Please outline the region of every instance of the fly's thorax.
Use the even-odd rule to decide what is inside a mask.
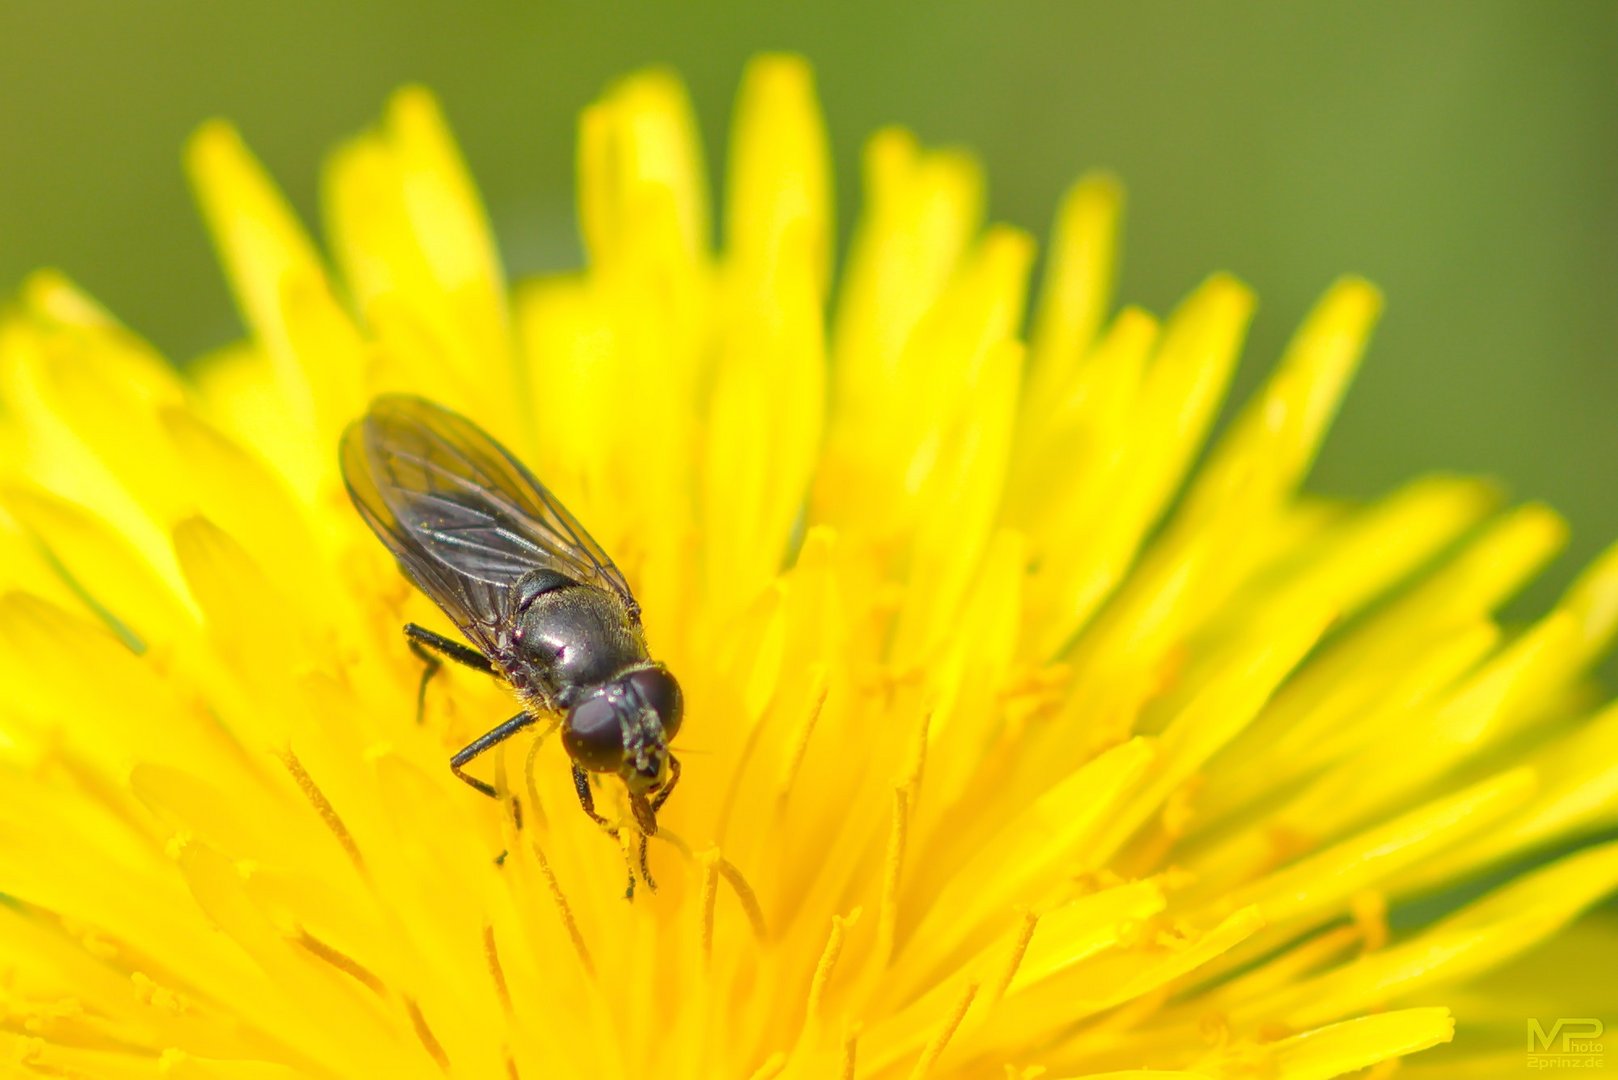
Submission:
[[[523,683],[533,681],[532,690],[543,693],[557,705],[566,706],[582,689],[603,684],[627,669],[649,661],[642,630],[617,595],[592,586],[571,584],[540,593],[518,614],[512,636],[513,680],[523,690]]]

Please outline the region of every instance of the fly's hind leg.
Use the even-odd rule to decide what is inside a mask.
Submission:
[[[444,657],[490,676],[499,676],[493,665],[481,652],[412,623],[404,627],[411,651],[425,664],[418,687],[416,721],[419,725],[423,721],[426,689],[429,681],[442,667]]]

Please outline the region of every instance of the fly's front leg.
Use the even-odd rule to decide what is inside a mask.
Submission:
[[[670,753],[669,760],[669,778],[667,782],[657,793],[650,803],[650,810],[655,815],[668,800],[681,776],[681,763]]]
[[[588,772],[581,766],[575,763],[572,768],[572,775],[576,792],[581,806],[586,815],[605,831],[616,841],[619,836],[619,829],[604,818],[595,810],[593,793]],[[632,864],[629,870],[624,899],[633,900],[636,884],[634,872]],[[648,884],[655,890],[655,886],[648,877]],[[644,850],[641,862],[644,866]]]
[[[638,861],[639,871],[649,890],[655,893],[658,887],[649,867],[649,838],[658,831],[652,809],[643,795],[631,795],[631,804],[638,826]],[[633,869],[630,874],[632,883],[634,875]]]
[[[575,763],[572,768],[572,775],[577,795],[582,809],[590,819],[616,839],[618,832],[617,828],[595,811],[593,795],[589,775],[583,767]]]
[[[648,853],[649,835],[643,832],[639,836],[638,855],[638,862],[641,875],[649,890],[654,893],[657,891],[657,885],[649,869]],[[633,883],[633,873],[630,879]]]
[[[412,623],[404,627],[411,652],[424,662],[424,669],[418,686],[416,718],[417,725],[423,722],[426,689],[429,681],[442,667],[443,657],[483,673],[498,677],[498,673],[491,662],[481,652]]]
[[[638,859],[641,876],[651,891],[655,892],[657,887],[650,871],[648,854],[649,838],[658,833],[657,813],[667,801],[680,777],[681,768],[678,760],[671,755],[669,759],[670,774],[668,780],[652,799],[648,800],[643,795],[631,795],[631,804],[639,829]]]

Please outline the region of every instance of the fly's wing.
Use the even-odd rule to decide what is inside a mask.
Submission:
[[[421,398],[390,394],[376,399],[367,414],[345,432],[341,453],[342,473],[357,509],[416,584],[492,657],[500,655],[501,629],[514,616],[512,586],[529,570],[548,569],[576,582],[594,585],[620,594],[633,617],[639,611],[623,575],[571,514],[502,446],[466,418]]]

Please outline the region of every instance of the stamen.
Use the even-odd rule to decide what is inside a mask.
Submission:
[[[1231,1041],[1230,1016],[1221,1012],[1210,1012],[1199,1017],[1197,1023],[1198,1035],[1207,1046],[1216,1049],[1221,1049],[1229,1045]]]
[[[763,913],[755,893],[737,868],[721,855],[717,859],[717,869],[721,877],[732,887],[748,919],[756,939],[761,942],[766,941],[768,937]]]
[[[722,878],[731,886],[748,920],[756,939],[760,942],[767,940],[767,930],[762,910],[756,895],[740,871],[723,856],[717,847],[709,847],[697,857],[703,873],[699,908],[701,915],[700,942],[704,961],[711,959],[718,880]]]
[[[1065,691],[1072,674],[1071,665],[1061,662],[1050,662],[1037,666],[1031,666],[1020,672],[1013,674],[1009,681],[999,692],[999,697],[1006,701],[1027,697],[1035,697],[1055,694],[1059,695]]]
[[[1362,930],[1354,925],[1345,925],[1331,929],[1277,957],[1243,978],[1229,983],[1217,993],[1216,1000],[1229,1000],[1238,992],[1256,996],[1258,992],[1282,986],[1320,968],[1362,940]]]
[[[750,1080],[771,1080],[781,1074],[785,1068],[788,1060],[787,1055],[783,1052],[777,1051],[768,1058],[751,1076]]]
[[[144,1005],[158,1009],[171,1016],[184,1016],[189,1012],[190,1004],[184,995],[161,986],[149,977],[140,972],[132,972],[131,979],[137,1000]],[[75,999],[68,998],[57,1002],[53,1008],[42,1008],[37,1003],[29,1010],[31,1014],[24,1024],[32,1029],[41,1015],[47,1014],[55,1017],[76,1014],[83,1006]]]
[[[382,979],[348,955],[309,934],[307,930],[299,928],[294,941],[309,952],[352,977],[380,996],[386,996],[386,987]]]
[[[833,915],[831,930],[811,982],[806,1011],[806,1026],[816,1020],[820,1013],[827,985],[839,958],[846,938],[846,929],[858,919],[862,909],[856,908],[846,917]]]
[[[974,982],[967,985],[964,992],[949,1016],[924,1049],[910,1075],[910,1080],[924,1080],[946,1048],[960,1024],[978,991],[978,984]]]
[[[1373,952],[1385,946],[1389,937],[1386,896],[1376,891],[1361,891],[1350,900],[1350,910],[1354,924],[1363,938],[1362,952]]]
[[[590,976],[594,977],[593,960],[563,891],[541,847],[535,840],[531,846],[568,934],[583,968]]]
[[[514,1010],[508,987],[499,958],[493,926],[485,924],[483,936],[486,960],[499,998],[504,1009],[508,1014]]]
[[[912,797],[919,788],[925,764],[928,741],[934,710],[930,707],[923,712],[916,734],[916,737],[904,775],[903,785],[909,787]]]
[[[33,1035],[18,1037],[16,1042],[7,1048],[10,1063],[27,1066],[43,1064],[47,1048],[45,1040]]]
[[[427,1024],[426,1020],[419,1007],[413,999],[407,997],[404,1002],[419,1040],[443,1072],[450,1073],[450,1064],[447,1054]]]
[[[669,844],[687,860],[693,860],[695,856],[689,844],[677,833],[660,822],[657,834],[652,839]]]
[[[699,909],[701,913],[700,936],[700,945],[703,959],[705,964],[711,960],[718,873],[718,865],[719,855],[717,849],[710,849],[701,854],[702,879]]]
[[[1137,1030],[1165,1006],[1172,992],[1170,987],[1159,987],[1123,1004],[1096,1022],[1094,1030],[1098,1032],[1109,1032]]]
[[[544,822],[544,814],[535,779],[535,763],[540,750],[550,735],[559,727],[560,719],[554,719],[544,725],[532,742],[524,758],[523,773],[524,784],[529,806],[537,822]],[[515,819],[520,830],[522,820],[520,815]]]
[[[761,719],[751,725],[724,794],[714,833],[717,842],[723,843],[728,835],[728,827],[741,793],[742,779],[749,775],[753,758],[765,725]]]
[[[840,1076],[840,1080],[854,1080],[856,1068],[857,1045],[859,1034],[857,1029],[845,1039],[843,1046],[842,1065]]]
[[[894,788],[892,818],[885,862],[877,931],[876,953],[884,965],[891,959],[896,926],[899,885],[908,833],[910,790],[906,785]]]
[[[305,769],[290,747],[279,755],[282,762],[291,774],[301,792],[336,838],[358,872],[363,876],[369,876],[363,858],[353,837],[329,801]]]
[[[986,996],[986,1004],[991,1006],[999,1002],[1009,987],[1026,953],[1039,920],[1039,916],[1031,910],[1024,910],[1019,928],[1001,975],[990,986],[990,991]]]
[[[1195,799],[1205,785],[1205,778],[1198,774],[1194,774],[1168,794],[1160,813],[1160,820],[1163,833],[1171,841],[1177,840],[1186,834],[1195,818]]]
[[[810,672],[811,706],[801,718],[793,737],[790,751],[777,783],[777,804],[785,802],[795,780],[806,752],[809,741],[824,707],[829,687],[828,686],[825,664],[815,663]]]

